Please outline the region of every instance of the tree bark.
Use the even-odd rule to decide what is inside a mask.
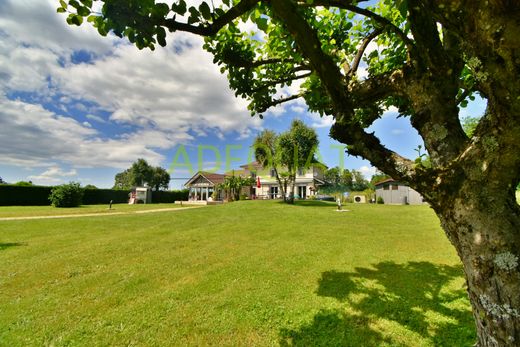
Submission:
[[[481,186],[464,185],[454,198],[436,202],[432,204],[449,239],[456,249],[463,263],[467,284],[467,288],[476,324],[478,339],[478,346],[520,346],[520,277],[518,256],[520,249],[520,209],[514,198],[514,188],[507,191],[494,191],[483,181]]]

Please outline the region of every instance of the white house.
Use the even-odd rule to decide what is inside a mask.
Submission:
[[[271,168],[264,168],[257,162],[253,162],[241,166],[245,174],[254,178],[256,181],[252,198],[261,199],[271,199],[282,198],[279,184],[276,178],[275,170]],[[299,199],[305,199],[316,194],[318,187],[324,184],[324,171],[322,166],[319,165],[309,166],[308,170],[298,170],[295,180],[295,197]],[[279,171],[280,172],[284,171],[282,167]],[[290,190],[290,186],[288,186],[288,190]]]
[[[227,175],[239,175],[245,177],[251,177],[255,180],[255,184],[250,187],[244,187],[242,193],[253,199],[273,199],[282,198],[280,188],[274,170],[270,168],[263,168],[258,162],[254,162],[240,166],[242,170],[236,170],[231,173],[221,174],[204,172],[202,171],[198,172],[185,183],[185,187],[189,189],[189,201],[207,201],[213,194],[215,185],[222,183]],[[316,194],[318,187],[324,184],[323,176],[323,168],[318,165],[315,165],[306,170],[302,170],[297,173],[295,183],[295,192],[296,198],[305,199]],[[222,196],[217,197],[212,197],[213,200],[220,200]]]
[[[379,182],[375,183],[376,193],[376,200],[381,197],[385,204],[423,204],[423,197],[416,191],[405,184],[390,178]]]

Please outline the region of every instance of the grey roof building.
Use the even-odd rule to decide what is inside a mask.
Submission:
[[[375,184],[376,192],[376,200],[380,197],[382,198],[385,204],[410,204],[415,205],[424,203],[423,197],[416,191],[403,183],[390,178],[391,179],[386,179]]]

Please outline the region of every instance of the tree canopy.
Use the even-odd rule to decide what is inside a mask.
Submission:
[[[146,184],[150,187],[155,190],[167,189],[170,181],[170,175],[166,170],[160,167],[153,167],[148,164],[146,160],[140,158],[128,169],[115,175],[114,189],[130,189],[137,186],[142,186]]]

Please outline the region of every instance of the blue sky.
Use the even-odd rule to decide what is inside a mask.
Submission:
[[[368,177],[376,171],[367,161],[344,155],[338,143],[329,138],[328,133],[333,120],[329,117],[322,118],[307,112],[304,104],[298,101],[269,111],[263,120],[248,114],[245,101],[234,97],[227,85],[227,80],[211,62],[211,56],[202,50],[200,38],[181,33],[169,38],[168,46],[154,51],[140,51],[126,42],[110,35],[104,38],[86,24],[79,28],[66,25],[64,16],[56,13],[57,0],[2,0],[0,4],[0,143],[0,176],[7,182],[30,180],[37,184],[52,185],[72,181],[104,187],[112,187],[115,173],[122,171],[138,158],[144,158],[151,164],[173,169],[171,187],[180,188],[186,177],[191,175],[186,168],[171,163],[178,157],[176,164],[185,162],[181,152],[185,149],[194,170],[198,169],[198,152],[202,149],[204,168],[215,168],[216,150],[222,162],[219,171],[236,167],[247,162],[250,146],[256,134],[266,128],[280,132],[286,130],[293,119],[298,118],[316,129],[320,140],[320,155],[329,167],[339,165],[342,159],[346,168],[360,170]],[[421,140],[406,118],[398,118],[395,111],[389,110],[371,127],[388,147],[414,159]],[[462,111],[461,115],[481,115],[485,106],[483,100],[478,100]]]

